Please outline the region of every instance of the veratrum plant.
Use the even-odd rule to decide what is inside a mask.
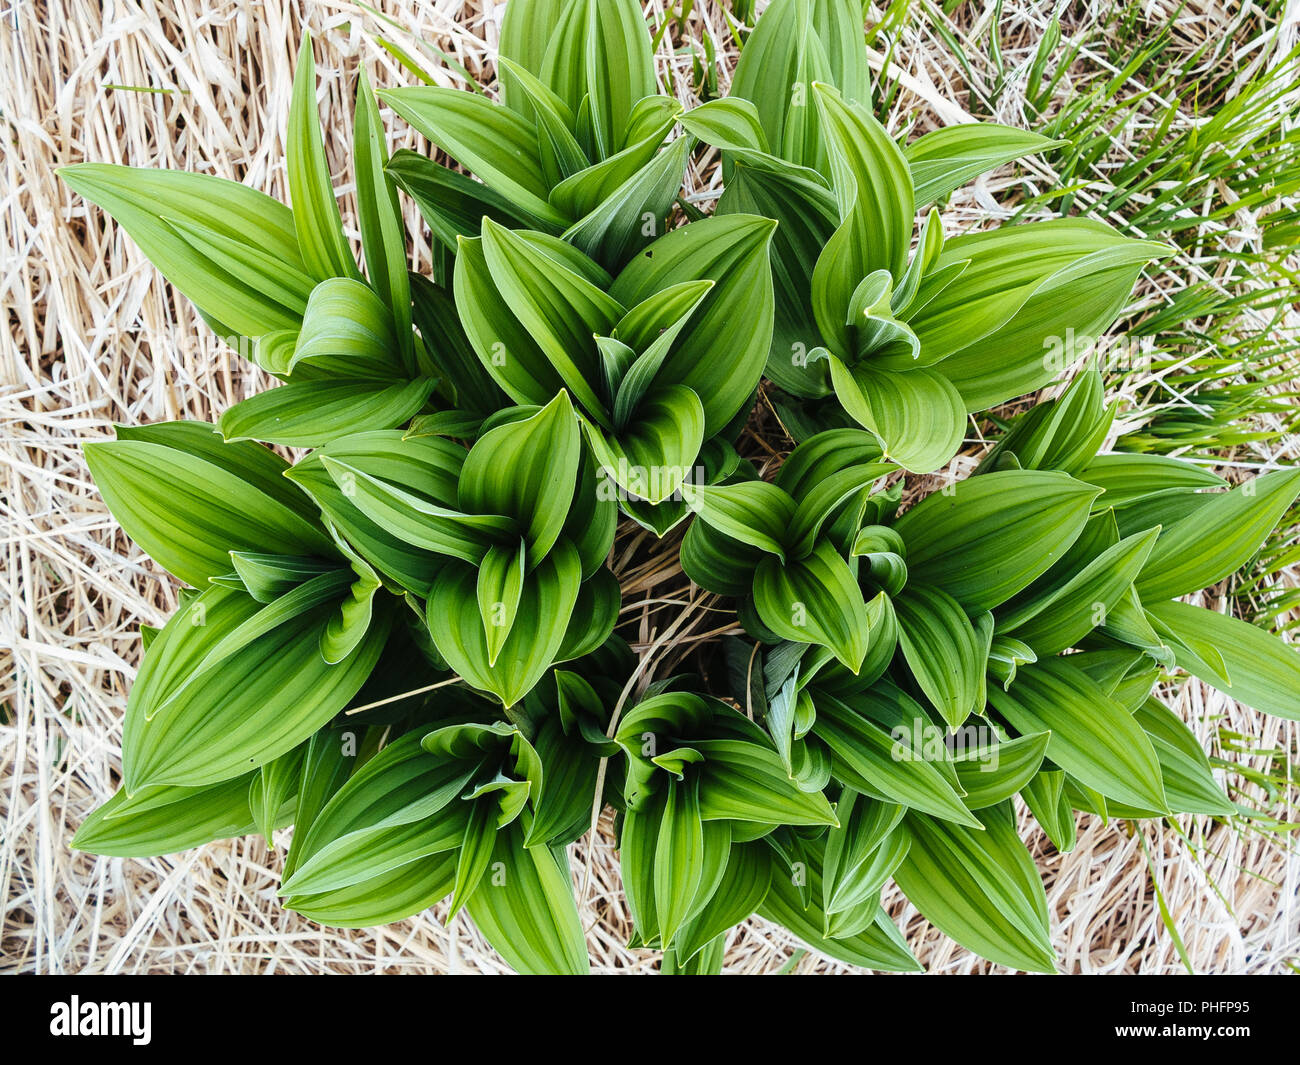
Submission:
[[[1181,669],[1264,711],[1300,720],[1300,656],[1258,627],[1178,601],[1237,572],[1300,494],[1300,471],[1278,471],[1236,487],[1178,459],[1104,453],[1113,415],[1094,370],[1014,421],[971,477],[903,506],[906,475],[939,469],[958,448],[967,414],[1041,387],[1066,368],[1043,359],[1047,337],[1101,333],[1121,310],[1141,265],[1162,250],[1085,220],[1057,220],[946,238],[931,210],[913,247],[915,214],[980,173],[1052,142],[987,124],[935,131],[901,149],[872,115],[860,7],[854,0],[773,0],[745,46],[730,96],[686,113],[658,91],[648,28],[633,0],[509,0],[502,32],[498,95],[421,86],[378,95],[472,176],[408,151],[389,159],[375,95],[358,79],[354,155],[356,249],[326,166],[309,41],[300,54],[287,130],[289,205],[217,177],[84,164],[62,172],[71,189],[109,212],[212,327],[279,382],[206,422],[127,426],[84,450],[101,495],[127,534],[181,584],[178,609],[160,630],[142,626],[143,661],[126,703],[120,790],[83,822],[73,846],[104,856],[155,856],[254,831],[281,848],[283,903],[315,921],[358,927],[409,918],[448,898],[521,973],[583,973],[589,966],[567,850],[612,806],[634,946],[663,951],[662,972],[720,972],[728,928],[758,913],[830,957],[881,971],[920,967],[880,902],[891,880],[942,931],[983,957],[1021,969],[1054,969],[1046,895],[1015,821],[1021,803],[1061,850],[1073,846],[1076,812],[1119,818],[1237,815],[1194,734],[1157,695]],[[672,569],[670,530],[687,521],[677,561],[710,600],[710,625],[749,636],[690,640],[672,676],[653,675],[676,618],[650,634],[616,631],[625,604],[610,560]],[[679,198],[696,139],[721,148],[724,191],[711,219]],[[431,277],[411,270],[398,189],[414,198],[437,243]],[[764,430],[774,419],[748,420],[758,395],[800,443]],[[620,509],[638,528],[613,551]],[[299,449],[291,465],[267,444]]]

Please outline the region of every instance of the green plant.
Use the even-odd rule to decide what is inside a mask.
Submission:
[[[379,94],[484,183],[407,153],[386,161],[375,98],[359,84],[354,157],[364,273],[345,235],[324,157],[305,42],[288,126],[291,209],[234,182],[87,164],[63,171],[70,187],[110,212],[217,331],[240,340],[281,384],[204,423],[119,427],[117,440],[85,445],[101,495],[129,536],[187,587],[165,628],[141,631],[146,655],[126,708],[120,791],[85,821],[73,845],[101,855],[152,855],[293,824],[280,887],[286,905],[316,920],[358,927],[404,918],[450,895],[513,967],[524,972],[585,972],[588,961],[565,849],[612,805],[636,945],[663,950],[665,972],[718,971],[728,928],[758,912],[825,954],[874,969],[918,968],[879,900],[891,878],[935,926],[985,957],[1022,969],[1054,967],[1045,894],[1013,817],[1017,794],[1060,849],[1072,846],[1075,810],[1125,818],[1235,814],[1192,732],[1151,693],[1179,668],[1265,711],[1300,720],[1300,656],[1253,625],[1175,601],[1240,569],[1300,492],[1300,473],[1282,470],[1230,490],[1202,468],[1162,456],[1103,454],[1113,415],[1095,370],[1014,421],[971,476],[903,508],[906,475],[939,469],[958,448],[968,412],[1037,389],[1065,371],[1042,354],[1052,332],[1104,330],[1157,247],[1069,218],[945,239],[932,211],[911,254],[914,211],[986,169],[1051,143],[1020,131],[980,126],[931,134],[901,150],[859,101],[868,93],[856,4],[775,0],[748,40],[732,97],[679,114],[655,89],[648,31],[631,1],[511,0],[503,34],[502,105],[478,94],[421,87]],[[652,679],[617,632],[622,592],[609,564],[619,511],[659,539],[686,520],[679,564],[699,586],[731,599],[746,634],[712,643],[726,668]],[[724,149],[726,188],[716,215],[662,231],[695,135]],[[802,440],[790,453],[775,436],[763,469],[741,455],[742,430],[761,390]],[[408,272],[397,187],[410,192],[441,245],[433,279]],[[263,443],[310,449],[291,465]]]

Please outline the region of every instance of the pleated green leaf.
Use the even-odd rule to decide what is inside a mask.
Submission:
[[[784,546],[796,509],[795,502],[785,491],[773,484],[761,481],[744,481],[733,484],[713,486],[687,485],[682,492],[688,505],[700,521],[727,537],[776,556],[780,561],[785,562]]]
[[[1065,143],[1017,128],[982,122],[950,126],[927,133],[908,146],[904,152],[915,188],[916,201],[919,206],[944,199],[948,194],[981,174],[1026,155],[1041,152]]]
[[[1134,807],[1163,812],[1167,810],[1158,760],[1146,735],[1121,703],[1067,658],[1052,658],[1021,667],[1009,691],[991,684],[987,695],[993,708],[1021,735],[1051,731],[1046,757],[1091,788]]]
[[[406,423],[424,406],[436,383],[429,378],[406,381],[352,379],[339,381],[318,381],[292,382],[255,395],[227,409],[219,423],[223,435],[228,441],[253,440],[293,447],[320,447],[334,440],[361,432],[391,429]]]
[[[255,771],[213,785],[191,788],[169,786],[145,789],[129,799],[124,789],[120,789],[107,801],[95,809],[79,827],[70,844],[71,848],[99,855],[142,858],[176,853],[220,839],[250,834],[257,827],[249,806],[249,789],[260,773]],[[277,818],[277,826],[285,822]]]
[[[929,473],[945,465],[960,447],[966,423],[966,413],[959,393],[941,373],[920,366],[900,373],[878,369],[866,361],[850,367],[837,358],[830,357],[831,378],[837,396],[847,412],[877,437],[886,457],[913,472]]]
[[[971,614],[996,607],[1044,573],[1073,542],[1088,520],[1091,503],[1099,490],[1058,472],[1013,470],[983,475],[960,482],[950,491],[933,493],[901,517],[894,526],[908,546],[907,562],[911,578],[947,591]]]
[[[288,618],[207,667],[173,690],[154,691],[143,673],[132,693],[123,753],[125,785],[132,793],[150,785],[169,784],[193,787],[220,781],[277,758],[303,741],[345,707],[369,675],[387,638],[390,614],[381,614],[357,648],[337,666],[326,663],[319,652],[320,636],[331,612],[328,606],[310,608]],[[175,617],[151,651],[163,664],[178,657],[185,663],[194,661],[189,646],[197,639],[206,646],[213,637],[204,630],[217,624],[225,599],[241,594],[214,587]]]
[[[324,150],[320,120],[316,100],[316,80],[310,35],[304,35],[295,71],[286,142],[288,182],[297,237],[308,272],[318,281],[334,277],[361,278],[345,234]]]
[[[1018,602],[1012,611],[998,614],[998,632],[1009,633],[1030,646],[1041,656],[1053,655],[1073,646],[1096,627],[1105,623],[1108,613],[1129,589],[1148,557],[1160,530],[1154,529],[1131,535],[1100,554],[1062,586]]]
[[[1010,798],[1028,784],[1042,765],[1050,735],[1045,733],[1027,735],[990,745],[964,750],[953,759],[964,793],[963,802],[972,810],[981,810]]]
[[[568,393],[560,392],[546,407],[529,417],[495,427],[478,439],[465,460],[459,479],[458,503],[469,513],[507,516],[514,521],[524,538],[529,558],[535,564],[551,550],[565,524],[575,489],[581,457],[581,434]]]
[[[335,550],[323,531],[285,504],[230,470],[204,458],[151,440],[131,439],[89,443],[82,447],[91,473],[110,511],[129,536],[161,566],[193,586],[204,587],[210,578],[230,573],[230,551],[335,555]],[[238,469],[244,452],[232,453],[233,465]]]
[[[821,792],[810,793],[799,790],[782,765],[776,751],[766,744],[735,739],[701,739],[692,741],[692,746],[704,756],[701,778],[700,816],[706,820],[726,819],[774,824],[826,825],[835,823],[835,815]]]
[[[753,587],[754,605],[764,624],[781,638],[828,647],[840,662],[856,674],[868,652],[869,620],[862,592],[847,564],[828,542],[821,540],[807,557],[784,564],[777,557],[767,556],[758,564]]]
[[[1015,968],[1035,972],[1054,972],[1055,957],[1051,942],[1046,897],[1035,863],[1017,836],[1009,807],[992,807],[985,811],[986,831],[978,832],[911,813],[905,823],[913,843],[894,876],[900,888],[926,919],[951,938],[989,960]]]
[[[899,646],[916,682],[949,726],[956,728],[973,712],[980,712],[984,708],[976,704],[981,692],[987,658],[973,626],[959,603],[943,590],[912,580],[902,594],[893,599],[899,630]]]
[[[492,862],[500,870],[489,874],[469,900],[467,908],[478,929],[516,971],[523,974],[585,974],[589,967],[585,939],[565,861],[545,846],[525,847],[526,826],[518,821],[497,833]]]
[[[833,773],[852,788],[940,818],[979,829],[980,823],[967,809],[954,785],[942,769],[926,759],[924,749],[914,746],[910,732],[891,733],[841,700],[820,692],[815,695],[817,719],[812,732],[831,749],[835,765]]]
[[[300,250],[291,209],[261,193],[238,183],[204,174],[131,168],[98,163],[84,163],[58,169],[59,176],[74,192],[105,210],[123,227],[161,274],[196,306],[221,336],[257,338],[272,331],[298,328],[313,282]],[[186,223],[216,237],[226,252],[222,264],[206,258],[183,234],[176,222]],[[230,245],[242,245],[243,255],[236,254]],[[274,275],[268,276],[267,264],[275,264]]]
[[[683,384],[696,392],[704,406],[706,439],[720,431],[739,411],[758,385],[770,343],[773,308],[772,282],[767,253],[775,222],[743,214],[705,219],[668,232],[638,254],[616,279],[609,294],[625,307],[633,307],[657,293],[684,282],[712,280],[713,287],[682,330],[655,379],[658,385]]]
[[[535,125],[512,110],[499,106],[480,94],[438,87],[420,86],[379,91],[378,96],[414,128],[481,179],[491,189],[510,200],[514,210],[525,212],[535,223],[547,227],[561,227],[566,219],[547,202],[549,191],[544,179]]]
[[[1292,720],[1300,720],[1300,653],[1277,637],[1256,626],[1236,618],[1179,602],[1150,604],[1149,612],[1185,643],[1195,648],[1207,644],[1217,652],[1232,683],[1226,686],[1217,672],[1207,669],[1198,656],[1184,654],[1182,648],[1175,646],[1175,654],[1180,667],[1252,708]]]
[[[490,663],[486,637],[477,602],[475,568],[462,564],[450,564],[437,579],[429,597],[426,620],[434,642],[451,667],[475,688],[495,694],[505,706],[513,706],[536,685],[561,648],[579,592],[580,572],[576,551],[563,540],[525,577],[515,621],[494,662]]]
[[[1163,529],[1137,580],[1137,589],[1144,603],[1173,598],[1212,586],[1247,563],[1300,493],[1300,470],[1280,470],[1247,482],[1226,493],[1210,496],[1193,513]]]

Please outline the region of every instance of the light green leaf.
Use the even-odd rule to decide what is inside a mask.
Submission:
[[[913,844],[893,876],[905,895],[932,924],[962,945],[995,962],[1032,972],[1054,972],[1056,962],[1051,942],[1046,898],[1038,870],[1016,833],[1009,807],[991,807],[985,814],[987,831],[978,832],[911,813],[905,823]]]
[[[232,341],[239,336],[256,338],[276,330],[297,330],[312,284],[299,249],[293,214],[286,206],[242,184],[205,174],[132,168],[94,163],[84,163],[58,169],[59,176],[74,192],[105,210],[120,224],[164,277],[197,306],[216,332]],[[187,222],[221,238],[244,246],[249,269],[232,274],[226,268],[237,260],[228,254],[224,267],[204,258],[174,223]],[[255,263],[278,263],[278,276],[269,284],[263,269],[251,269]]]
[[[942,373],[920,366],[900,372],[877,369],[869,359],[849,367],[838,358],[830,356],[831,378],[837,396],[847,412],[878,438],[886,458],[913,472],[928,473],[941,468],[955,455],[961,444],[966,423],[966,415],[960,394]]]
[[[1184,643],[1196,647],[1207,644],[1217,651],[1232,683],[1226,686],[1216,672],[1208,669],[1197,655],[1187,655],[1176,644],[1174,650],[1179,666],[1232,697],[1257,710],[1292,720],[1300,720],[1300,653],[1279,638],[1256,626],[1236,618],[1179,602],[1150,604],[1149,612]]]
[[[1086,523],[1097,489],[1059,472],[1011,470],[966,479],[949,491],[935,492],[904,514],[894,526],[907,545],[907,562],[911,579],[930,584],[949,593],[971,614],[997,607],[1045,572],[1074,541]]]
[[[477,602],[475,569],[463,564],[450,564],[437,579],[428,599],[427,625],[434,642],[451,667],[475,688],[495,694],[505,706],[513,706],[536,685],[561,648],[579,592],[580,572],[576,550],[563,539],[525,578],[514,625],[496,657],[495,665],[490,663],[486,638]]]
[[[1239,486],[1229,492],[1211,496],[1191,514],[1163,529],[1137,580],[1137,591],[1145,603],[1170,599],[1212,586],[1244,565],[1259,548],[1300,493],[1300,469],[1275,471]]]
[[[755,607],[764,624],[781,638],[828,647],[850,671],[857,673],[867,652],[869,633],[867,609],[862,593],[847,564],[829,543],[823,540],[804,558],[783,564],[779,558],[769,556],[762,559],[755,574],[753,592]]]
[[[910,581],[903,593],[893,599],[899,630],[899,646],[917,684],[950,727],[956,728],[973,712],[983,711],[982,705],[976,705],[980,695],[986,664],[986,655],[973,627],[959,603],[944,591],[917,581]]]
[[[980,122],[945,127],[923,135],[907,147],[904,152],[916,190],[916,203],[920,205],[942,200],[951,192],[979,175],[1018,158],[1062,145],[1065,141],[1051,139],[1032,132],[992,123]]]
[[[1128,711],[1091,677],[1066,658],[1052,658],[1021,667],[1009,692],[996,685],[989,686],[988,697],[992,707],[1022,735],[1051,731],[1046,756],[1058,766],[1108,797],[1145,810],[1167,811],[1158,760],[1147,737]]]
[[[230,573],[230,551],[335,555],[334,548],[324,533],[297,512],[235,473],[204,458],[151,440],[131,439],[89,443],[82,446],[90,471],[108,507],[130,537],[164,568],[195,587],[205,586],[210,578]],[[246,452],[231,453],[236,470]]]
[[[498,832],[491,863],[500,863],[501,875],[490,875],[468,901],[468,910],[478,929],[515,970],[524,974],[584,974],[589,970],[585,939],[565,862],[545,846],[528,847],[523,844],[527,825],[518,821]]]
[[[550,551],[563,529],[574,495],[581,458],[581,434],[568,393],[560,392],[548,405],[530,417],[495,427],[479,438],[470,451],[460,474],[458,498],[461,507],[470,513],[503,515],[515,521],[524,537],[530,562],[537,563]]]
[[[544,227],[562,228],[565,218],[547,202],[550,189],[545,183],[535,124],[479,94],[439,87],[421,86],[382,90],[377,94],[403,119],[510,202]]]
[[[361,278],[344,232],[323,145],[321,126],[316,99],[316,80],[310,35],[305,34],[299,52],[294,78],[287,133],[287,173],[295,226],[304,261],[310,274],[319,281],[334,277]]]

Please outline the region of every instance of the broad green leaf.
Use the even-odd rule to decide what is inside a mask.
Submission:
[[[757,387],[770,345],[773,308],[772,281],[767,252],[776,223],[770,220],[744,215],[708,218],[671,231],[638,254],[616,279],[609,294],[624,307],[633,307],[660,291],[688,281],[711,280],[715,284],[680,333],[655,380],[658,385],[683,384],[695,391],[705,408],[705,439],[716,434],[735,416]]]
[[[483,184],[408,149],[395,152],[385,171],[416,203],[422,217],[435,237],[454,253],[460,238],[476,238],[481,231],[482,219],[486,216],[501,224],[519,228],[537,224],[536,220],[508,197]]]
[[[499,45],[500,55],[518,64],[535,75],[540,75],[551,36],[566,9],[570,7],[572,0],[515,0],[505,10],[502,18]],[[508,84],[503,86],[503,99],[508,105],[518,110]]]
[[[977,705],[987,660],[974,628],[959,603],[943,590],[912,580],[901,594],[893,599],[899,630],[899,646],[917,684],[950,727],[956,728],[973,712],[983,711],[982,705]]]
[[[399,340],[394,331],[392,312],[368,285],[350,278],[330,278],[316,285],[308,302],[296,346],[285,372],[304,381],[313,377],[384,378],[405,378],[411,376],[402,359]]]
[[[997,631],[1012,634],[1044,657],[1056,654],[1072,646],[1094,629],[1105,623],[1109,612],[1128,591],[1151,551],[1160,530],[1153,529],[1131,535],[1100,554],[1061,587],[1019,602],[1011,612],[999,613]]]
[[[340,487],[324,464],[324,457],[331,452],[355,462],[365,460],[357,453],[367,446],[377,446],[381,452],[390,448],[393,441],[401,438],[401,433],[368,433],[343,439],[309,455],[287,471],[286,476],[320,507],[331,523],[387,577],[401,587],[424,597],[444,562],[444,557],[410,545],[370,518],[357,507],[353,496]]]
[[[625,308],[584,277],[549,255],[536,243],[484,219],[482,242],[484,259],[496,289],[578,401],[593,416],[604,419],[603,406],[591,383],[597,379],[597,350],[592,335],[608,335]]]
[[[203,669],[187,682],[159,691],[143,669],[128,704],[128,721],[123,747],[125,785],[131,793],[153,784],[196,786],[218,782],[266,763],[300,744],[347,705],[370,673],[387,638],[391,614],[384,612],[354,651],[338,665],[327,664],[319,653],[320,634],[329,617],[329,607],[304,610]],[[166,682],[168,663],[193,661],[192,645],[197,641],[207,654],[222,632],[217,620],[228,597],[241,595],[216,586],[175,616],[151,651]]]
[[[294,818],[295,829],[281,877],[286,880],[294,873],[301,858],[310,827],[333,795],[343,786],[355,764],[359,750],[357,730],[327,727],[314,734],[305,747]]]
[[[951,192],[981,174],[1026,155],[1040,152],[1067,143],[1024,130],[992,123],[978,122],[945,127],[923,135],[907,147],[904,152],[916,190],[916,203],[920,205],[942,200]]]
[[[305,744],[265,764],[255,774],[251,783],[248,803],[258,830],[266,841],[269,848],[273,844],[272,835],[283,809],[296,796],[305,748]]]
[[[1079,478],[1105,490],[1097,502],[1098,506],[1122,507],[1153,494],[1173,491],[1190,492],[1206,488],[1223,488],[1227,483],[1210,470],[1183,460],[1161,455],[1117,453],[1095,456],[1078,474]]]
[[[641,402],[628,425],[617,433],[606,431],[584,420],[583,424],[592,454],[602,476],[611,479],[627,493],[653,504],[662,503],[677,493],[692,474],[704,438],[705,426],[703,404],[694,391],[682,384],[656,389]]]
[[[70,844],[72,848],[94,854],[121,857],[148,857],[179,852],[220,839],[250,834],[257,828],[249,807],[249,786],[259,775],[256,771],[208,786],[189,788],[167,786],[144,790],[129,799],[124,789],[119,789],[108,801],[97,807],[79,827]]]
[[[903,854],[909,841],[906,833],[894,832],[905,811],[901,806],[868,798],[850,788],[844,788],[835,809],[841,825],[828,832],[823,867],[823,910],[829,915],[857,907],[867,899],[877,897],[881,887],[897,864],[888,854],[897,848],[885,845],[900,839]],[[877,858],[885,858],[889,868],[882,871],[877,867]]]
[[[682,127],[690,134],[713,146],[725,149],[741,149],[767,154],[770,150],[757,107],[749,100],[737,96],[707,101],[683,114],[680,120]]]
[[[508,199],[543,227],[563,226],[565,218],[546,201],[550,191],[544,180],[536,129],[532,122],[478,94],[440,87],[420,86],[381,90],[378,94],[396,113],[445,152],[484,181],[487,186]]]
[[[415,370],[411,331],[412,319],[405,230],[395,186],[385,170],[388,160],[385,136],[376,101],[363,67],[359,73],[353,131],[357,186],[358,218],[366,269],[372,288],[382,296],[393,315],[394,329],[409,373]]]
[[[362,884],[374,877],[436,854],[459,848],[469,820],[469,805],[459,798],[479,764],[472,760],[449,759],[424,751],[419,731],[405,734],[383,748],[356,771],[325,803],[310,823],[294,829],[302,837],[294,868],[281,887],[284,895],[320,894]]]
[[[1135,713],[1135,718],[1149,737],[1160,761],[1162,776],[1170,807],[1176,812],[1198,813],[1213,816],[1232,816],[1237,810],[1212,777],[1210,764],[1198,739],[1181,719],[1158,699],[1150,696]]]
[[[675,939],[674,948],[678,958],[690,959],[705,949],[715,937],[723,936],[728,929],[745,920],[761,905],[769,889],[772,873],[767,845],[761,841],[730,846],[722,878],[704,906],[681,927]]]
[[[850,350],[846,321],[851,295],[861,280],[879,269],[901,278],[910,246],[915,208],[911,176],[901,150],[863,104],[846,102],[833,87],[816,84],[813,94],[829,149],[832,183],[840,209],[841,224],[818,259],[812,282],[813,306],[820,329],[838,355],[847,355]]]
[[[427,860],[407,863],[349,886],[313,894],[290,895],[284,898],[284,906],[316,922],[338,927],[357,928],[380,926],[398,921],[422,912],[449,894],[453,887],[456,865],[456,851],[447,850],[436,853]]]
[[[525,542],[521,540],[516,547],[493,544],[488,550],[479,566],[476,586],[479,609],[486,638],[489,666],[494,665],[516,618],[525,577],[527,552]]]
[[[233,474],[299,515],[315,526],[320,518],[317,509],[307,497],[286,479],[292,467],[271,449],[251,442],[230,443],[223,440],[216,427],[209,422],[187,421],[172,421],[133,426],[115,425],[114,429],[118,439],[151,443],[178,450],[211,463]]]
[[[524,580],[515,622],[493,664],[489,663],[488,647],[477,603],[475,569],[463,564],[450,564],[437,579],[428,599],[427,623],[434,642],[453,669],[474,687],[495,694],[506,707],[514,705],[535,686],[560,650],[579,593],[580,571],[576,552],[567,541],[560,541]]]
[[[1236,618],[1179,602],[1151,604],[1147,610],[1181,640],[1194,646],[1207,643],[1217,651],[1232,682],[1229,687],[1197,658],[1184,655],[1175,647],[1178,665],[1252,708],[1292,720],[1300,720],[1300,653],[1277,637],[1256,626]]]
[[[965,794],[962,801],[972,810],[980,810],[1009,799],[1028,784],[1042,765],[1050,736],[1047,732],[1028,735],[960,752],[953,760]]]
[[[1037,389],[1065,371],[1073,359],[1065,352],[1066,336],[1098,338],[1108,329],[1128,300],[1134,282],[1143,265],[1167,251],[1163,245],[1125,239],[1101,223],[1082,219],[1058,219],[962,236],[947,242],[936,263],[936,272],[968,261],[960,275],[909,318],[927,362],[942,360],[942,371],[961,393],[968,410],[979,410]]]
[[[679,927],[686,918],[701,882],[704,860],[704,835],[699,798],[700,784],[698,777],[692,776],[684,780],[669,779],[666,789],[654,859],[654,884],[655,908],[659,921],[661,944],[666,947],[671,945]]]
[[[1167,811],[1158,761],[1147,737],[1129,712],[1081,669],[1066,658],[1052,658],[1021,667],[1009,692],[994,684],[988,688],[988,698],[994,709],[1022,735],[1051,731],[1046,754],[1052,762],[1102,794],[1138,808]]]
[[[910,734],[896,730],[893,735],[864,715],[838,699],[819,691],[815,696],[817,719],[812,731],[831,749],[835,759],[835,775],[852,787],[943,819],[976,828],[980,827],[943,771],[927,759],[925,750],[915,748]]]
[[[489,875],[469,899],[468,910],[478,929],[515,970],[524,974],[585,974],[589,967],[583,930],[579,917],[566,862],[545,846],[526,847],[524,843],[525,825],[517,821],[498,833],[491,863],[500,870]]]
[[[605,206],[639,176],[645,176],[646,171],[656,169],[653,165],[663,139],[671,128],[681,106],[669,97],[653,96],[640,100],[629,124],[628,134],[637,133],[621,150],[586,169],[565,179],[553,188],[550,195],[550,204],[571,220],[583,219]]]
[[[836,823],[831,807],[822,794],[802,792],[795,785],[782,765],[776,751],[763,743],[732,739],[701,739],[692,741],[692,746],[705,757],[700,773],[701,784],[699,815],[706,820],[726,819],[774,824],[823,825]]]
[[[775,303],[772,341],[765,372],[780,387],[798,396],[821,396],[830,392],[826,361],[808,357],[824,343],[812,307],[812,277],[817,259],[839,223],[838,205],[832,192],[814,171],[737,162],[716,207],[716,215],[747,214],[771,218],[779,222],[771,244],[771,261]]]
[[[581,434],[568,393],[560,392],[548,405],[530,417],[491,429],[473,445],[460,474],[458,501],[468,513],[499,514],[514,519],[524,537],[530,562],[539,562],[551,549],[563,529],[574,494],[581,457]]]
[[[534,743],[543,766],[541,794],[533,799],[535,813],[526,841],[527,845],[566,844],[587,831],[596,787],[599,762],[599,751],[579,735],[567,735],[558,721],[551,719],[543,724]]]
[[[1138,578],[1136,587],[1144,603],[1170,599],[1212,586],[1244,565],[1252,557],[1300,493],[1300,470],[1280,470],[1240,485],[1231,491],[1207,498],[1195,512],[1163,529]]]
[[[1061,771],[1042,768],[1022,788],[1020,794],[1036,820],[1058,851],[1068,853],[1074,849],[1077,839],[1074,810],[1072,806],[1067,774]],[[1103,815],[1106,801],[1101,799]]]
[[[361,432],[396,428],[414,416],[425,404],[436,382],[423,377],[408,381],[351,379],[336,381],[291,382],[257,394],[227,409],[220,419],[221,432],[228,441],[253,440],[293,447],[319,447],[341,437]]]
[[[781,638],[828,647],[847,668],[855,673],[860,669],[868,648],[869,622],[862,593],[847,564],[828,542],[823,540],[804,558],[783,564],[779,558],[768,556],[762,559],[755,574],[753,590],[754,605],[764,624]]]
[[[740,597],[750,594],[756,569],[764,556],[761,550],[718,532],[701,520],[691,522],[682,541],[680,560],[683,570],[690,579],[701,587],[716,594]]]
[[[960,482],[951,491],[935,492],[904,514],[894,525],[908,547],[907,562],[911,578],[947,591],[971,614],[997,607],[1046,571],[1071,544],[1086,524],[1097,489],[1058,472],[1012,470],[983,475]]]
[[[600,156],[609,157],[623,143],[634,104],[655,93],[657,88],[650,42],[650,33],[639,4],[629,0],[575,0],[575,9],[585,10],[585,32],[581,44],[581,54],[584,67],[582,83],[590,100],[591,120],[596,149]],[[566,44],[556,41],[553,46],[558,61],[562,62]]]
[[[878,369],[868,360],[849,366],[833,355],[830,359],[831,379],[837,396],[847,412],[877,437],[887,459],[898,463],[912,472],[929,473],[941,468],[955,455],[961,444],[966,423],[966,414],[960,394],[942,373],[921,366],[900,372]]]
[[[563,233],[563,238],[611,271],[621,269],[648,243],[663,231],[664,223],[682,183],[690,148],[689,138],[679,138],[667,146],[639,169],[634,171],[618,186],[604,195],[601,201]]]
[[[200,588],[210,579],[230,572],[230,551],[336,555],[326,535],[294,510],[230,470],[177,448],[141,439],[85,443],[83,449],[89,469],[104,500],[123,529],[149,556],[183,581]]]
[[[288,207],[242,184],[205,174],[132,168],[94,163],[84,163],[58,169],[59,176],[70,189],[105,210],[122,226],[162,275],[199,308],[213,328],[222,336],[256,338],[273,331],[298,328],[313,283],[298,246],[293,214]],[[242,244],[248,251],[248,271],[233,274],[202,256],[173,223],[187,222],[231,242]],[[268,279],[264,269],[251,269],[257,262],[277,264],[276,276]]]
[[[513,519],[503,515],[461,513],[374,475],[354,463],[323,451],[320,462],[345,498],[374,526],[415,547],[477,564],[492,541],[504,541],[517,534]],[[346,437],[338,442],[347,443],[356,437]]]
[[[872,924],[850,936],[832,939],[824,935],[826,917],[817,904],[807,906],[790,872],[773,859],[774,866],[768,893],[758,911],[759,915],[782,926],[814,950],[829,957],[874,970],[905,972],[921,971],[921,967],[909,951],[903,938],[883,910],[877,906]],[[817,856],[815,849],[810,856],[815,859],[803,870],[813,899],[819,901],[822,893],[820,870],[815,860]]]
[[[985,813],[986,831],[978,832],[911,813],[905,823],[913,843],[894,875],[899,887],[926,919],[954,940],[988,959],[1018,969],[1036,972],[1054,972],[1056,962],[1051,942],[1046,897],[1035,863],[1016,834],[1010,807],[992,807]]]
[[[493,856],[498,830],[496,820],[498,811],[496,799],[484,796],[469,801],[470,811],[457,861],[456,879],[449,908],[449,917],[455,915],[474,893],[479,886]]]
[[[786,561],[784,546],[796,509],[794,501],[785,491],[773,484],[761,481],[743,481],[734,484],[713,486],[686,485],[683,489],[683,495],[689,507],[702,522],[728,537],[776,556],[782,562]]]

